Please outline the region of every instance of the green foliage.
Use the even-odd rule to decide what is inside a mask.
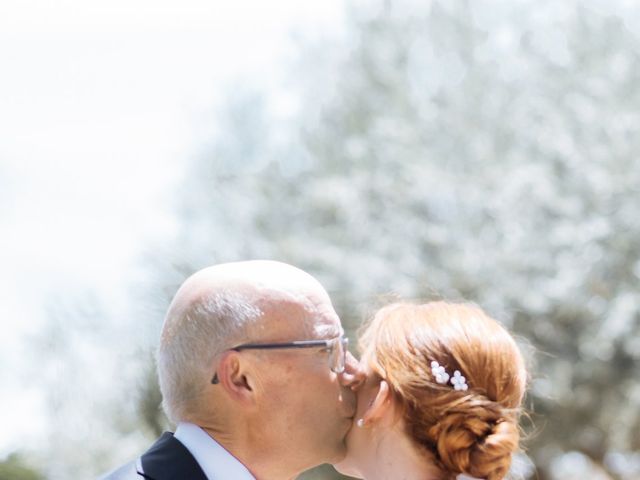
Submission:
[[[0,462],[0,480],[42,480],[46,477],[28,464],[20,454],[13,453],[4,460]]]

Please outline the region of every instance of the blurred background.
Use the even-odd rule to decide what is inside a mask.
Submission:
[[[473,300],[517,333],[530,360],[532,372],[524,453],[515,459],[512,478],[551,480],[640,479],[640,11],[635,0],[248,1],[160,0],[85,1],[3,0],[0,13],[0,480],[93,478],[137,456],[168,425],[162,413],[152,357],[164,312],[178,285],[193,271],[216,262],[272,257],[311,271],[327,288],[352,337],[359,324],[388,298]],[[343,479],[328,466],[302,475],[304,479]]]

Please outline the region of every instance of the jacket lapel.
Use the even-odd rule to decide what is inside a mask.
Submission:
[[[194,458],[182,443],[174,438],[173,434],[169,432],[165,432],[140,459],[143,472],[138,464],[138,474],[144,478],[154,480],[207,480],[206,476]]]

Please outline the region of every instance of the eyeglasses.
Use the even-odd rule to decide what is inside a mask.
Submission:
[[[329,354],[329,363],[331,371],[338,374],[344,372],[348,347],[348,337],[341,336],[327,340],[305,340],[280,343],[248,344],[239,345],[230,349],[235,351],[248,350],[263,350],[315,348],[324,347]],[[220,383],[216,372],[210,383],[215,384]]]

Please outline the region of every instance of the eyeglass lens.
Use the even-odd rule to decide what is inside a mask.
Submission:
[[[341,337],[336,339],[332,342],[331,355],[331,370],[336,373],[341,373],[345,370],[346,346],[346,339]]]

